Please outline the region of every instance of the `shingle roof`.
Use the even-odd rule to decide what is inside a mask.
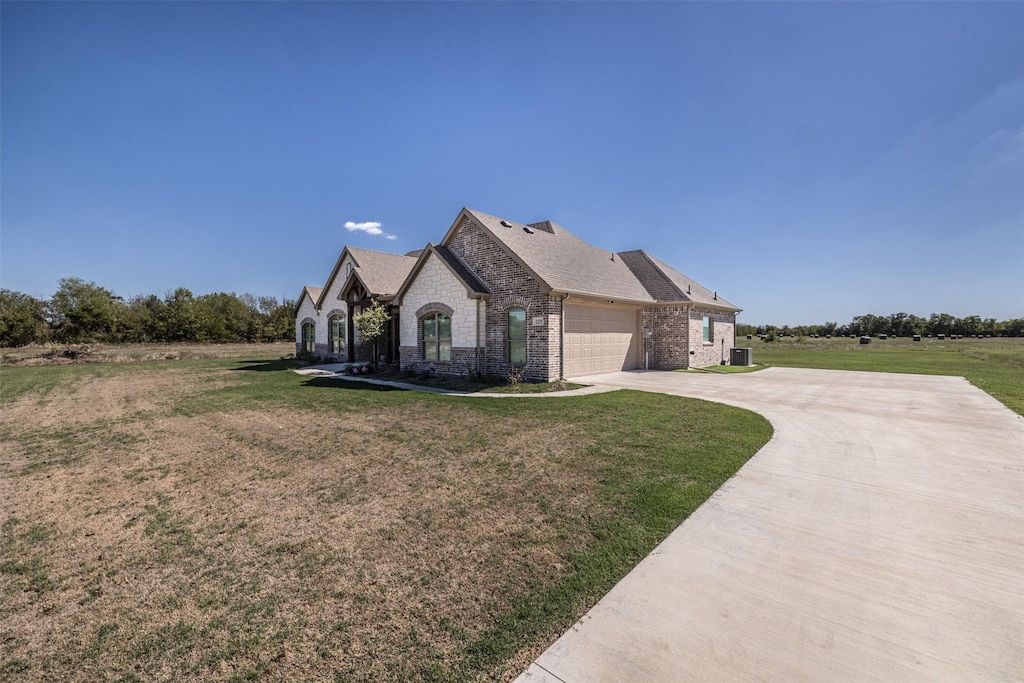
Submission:
[[[587,244],[557,224],[547,221],[528,226],[472,210],[465,210],[513,254],[537,277],[553,291],[581,294],[617,300],[627,300],[641,302],[654,302],[653,298],[621,259],[613,253]]]
[[[416,257],[399,255],[352,247],[346,247],[356,263],[355,269],[360,279],[373,296],[392,296],[396,294],[417,261]]]
[[[636,277],[655,300],[660,303],[679,302],[693,302],[725,309],[741,310],[714,292],[710,290],[651,255],[642,250],[622,252],[619,255]]]
[[[302,299],[304,296],[309,297],[314,306],[317,306],[320,297],[322,293],[322,288],[306,285],[308,286],[304,286],[303,290],[299,297],[296,301],[294,306],[293,315],[297,315],[302,303]]]
[[[473,293],[480,294],[490,294],[490,291],[484,283],[448,247],[438,245],[432,247],[434,253],[446,262],[448,265]]]
[[[305,286],[304,290],[306,294],[311,300],[315,304],[318,300],[322,292],[322,288],[317,287],[313,286]]]

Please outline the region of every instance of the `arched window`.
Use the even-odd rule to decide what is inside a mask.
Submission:
[[[302,323],[301,332],[301,348],[304,353],[311,355],[315,352],[315,326],[313,322],[307,321]]]
[[[344,315],[334,315],[329,320],[328,341],[330,354],[342,354],[345,348],[345,340],[346,328]]]
[[[431,313],[421,319],[423,345],[423,359],[428,361],[451,362],[451,318],[443,313]]]
[[[526,310],[521,308],[513,308],[508,311],[508,328],[507,332],[508,346],[508,360],[513,365],[525,365],[527,356],[526,327]]]

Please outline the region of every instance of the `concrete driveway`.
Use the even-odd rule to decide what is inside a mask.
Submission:
[[[751,374],[619,373],[583,378],[584,382],[696,397],[748,408],[768,417],[775,429],[774,439],[517,679],[523,682],[601,683],[607,681],[963,681],[1024,679],[1024,420],[962,378],[773,368]]]

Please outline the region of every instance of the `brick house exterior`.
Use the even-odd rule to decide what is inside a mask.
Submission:
[[[675,369],[728,363],[734,343],[737,307],[644,251],[613,253],[589,245],[553,222],[521,224],[463,208],[440,243],[403,256],[345,248],[324,288],[306,287],[296,307],[296,351],[308,350],[308,333],[303,337],[303,323],[317,325],[315,352],[331,347],[326,332],[320,334],[331,308],[336,316],[344,315],[349,327],[347,360],[354,360],[357,343],[351,328],[351,316],[373,300],[387,305],[393,316],[388,361],[406,370],[463,375],[506,375],[515,368],[528,380],[541,381],[623,369]]]

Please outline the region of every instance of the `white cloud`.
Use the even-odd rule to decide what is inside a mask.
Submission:
[[[375,221],[360,222],[346,221],[343,227],[350,232],[361,231],[373,236],[383,235],[387,240],[397,240],[397,235],[387,233],[382,230],[382,223]]]
[[[348,231],[360,231],[365,232],[370,235],[379,235],[383,232],[381,229],[382,223],[373,221],[365,222],[358,222],[348,221],[343,224]]]

